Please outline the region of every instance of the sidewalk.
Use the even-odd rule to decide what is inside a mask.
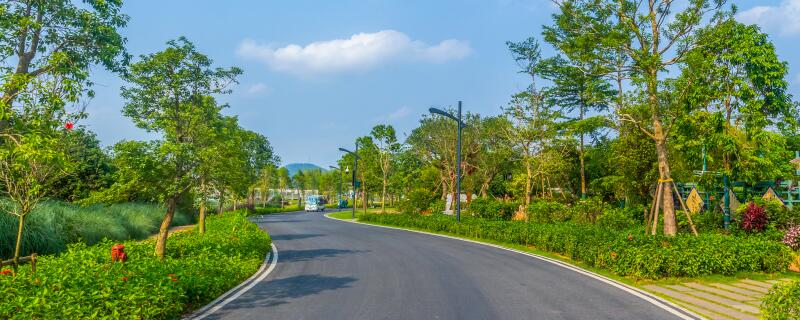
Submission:
[[[676,285],[644,285],[644,289],[675,302],[680,305],[710,319],[730,320],[731,319],[756,320],[760,318],[760,304],[762,299],[773,285],[788,279],[759,281],[746,279],[731,283],[705,283],[689,282]]]

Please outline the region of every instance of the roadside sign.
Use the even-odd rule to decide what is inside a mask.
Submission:
[[[784,204],[782,199],[777,195],[771,187],[770,186],[767,191],[762,198],[765,200],[770,201],[778,201],[782,204]]]
[[[696,188],[693,188],[689,194],[686,200],[686,204],[690,212],[694,213],[698,213],[702,208],[704,204],[704,203],[698,192]]]

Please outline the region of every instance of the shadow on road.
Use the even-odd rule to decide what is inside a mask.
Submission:
[[[227,314],[250,309],[261,309],[267,307],[289,303],[289,300],[318,294],[327,291],[350,287],[350,284],[358,279],[350,277],[331,277],[315,274],[313,275],[302,275],[281,279],[277,279],[258,285],[252,290],[243,295],[208,318],[215,319],[223,318]]]
[[[324,236],[323,234],[285,234],[283,235],[275,235],[271,236],[272,241],[273,240],[283,240],[281,241],[290,240],[305,239]]]
[[[296,250],[285,250],[279,251],[279,263],[309,261],[309,260],[325,258],[336,257],[341,255],[361,253],[370,251],[360,250],[338,249],[326,249]]]

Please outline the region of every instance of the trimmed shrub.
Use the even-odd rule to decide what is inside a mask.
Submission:
[[[534,201],[529,204],[526,209],[529,221],[540,223],[561,222],[569,220],[571,217],[571,212],[569,207],[561,203],[552,201],[538,200],[540,201]]]
[[[598,268],[608,270],[622,276],[631,276],[641,278],[688,277],[716,274],[732,275],[739,272],[777,272],[786,270],[792,259],[791,250],[782,244],[758,234],[749,234],[738,236],[715,234],[702,234],[696,237],[688,234],[680,234],[674,237],[656,236],[645,236],[642,228],[617,231],[602,226],[571,223],[530,223],[514,221],[503,221],[466,217],[459,223],[449,216],[436,215],[427,217],[407,215],[363,215],[360,220],[367,222],[420,229],[527,246],[562,255]]]
[[[86,318],[121,319],[154,319],[177,318],[182,314],[204,305],[251,276],[260,266],[270,247],[270,237],[256,225],[248,221],[242,211],[208,217],[208,231],[203,235],[191,230],[173,234],[167,243],[167,257],[161,262],[153,254],[154,240],[124,242],[129,261],[122,263],[112,262],[110,256],[111,240],[90,247],[83,243],[73,244],[59,256],[43,256],[37,264],[37,273],[31,273],[28,265],[20,267],[17,275],[0,273],[0,315],[0,319],[82,319]]]
[[[604,212],[611,208],[599,198],[588,198],[577,202],[572,206],[570,215],[572,221],[580,223],[593,223]]]
[[[779,284],[770,289],[769,294],[763,299],[761,308],[763,319],[776,320],[793,320],[800,319],[800,281],[795,281],[789,283]]]
[[[468,209],[471,215],[477,217],[488,219],[505,220],[510,220],[517,209],[519,205],[517,202],[507,202],[501,201],[491,198],[478,198],[472,200]]]
[[[607,210],[600,215],[596,220],[596,224],[599,226],[617,230],[625,230],[641,226],[642,220],[641,216],[643,211],[642,207],[637,206],[626,208],[616,208]]]

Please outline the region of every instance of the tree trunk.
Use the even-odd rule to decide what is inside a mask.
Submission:
[[[206,219],[206,200],[204,195],[201,201],[199,211],[198,229],[200,234],[204,234],[206,229],[205,221]]]
[[[581,132],[580,137],[579,153],[580,165],[580,169],[581,191],[581,199],[585,199],[587,195],[586,181],[585,170],[585,166],[584,143],[584,134]]]
[[[671,181],[671,174],[668,161],[668,154],[666,143],[666,139],[660,121],[654,121],[654,132],[658,162],[660,181],[658,182],[667,182]],[[671,183],[664,183],[664,190],[662,194],[661,206],[663,213],[663,231],[665,235],[672,236],[677,233],[677,229],[673,193],[671,187]]]
[[[169,231],[169,228],[173,218],[176,207],[177,196],[174,196],[167,200],[167,209],[166,213],[163,218],[159,231],[157,240],[155,248],[155,255],[161,260],[163,260],[165,256],[166,243]]]
[[[387,180],[385,176],[383,180],[382,194],[381,198],[382,200],[381,209],[381,213],[385,213],[386,194]]]
[[[531,200],[533,174],[530,162],[530,158],[529,156],[527,160],[526,158],[526,175],[527,173],[525,192],[525,203],[526,209],[529,204],[530,204]]]
[[[220,191],[218,206],[218,214],[220,214],[223,212],[224,202],[224,189]]]
[[[362,190],[362,196],[363,208],[365,215],[367,212],[367,193],[365,189],[363,192]]]
[[[13,259],[17,263],[20,255],[21,249],[22,236],[24,227],[24,221],[27,214],[21,214],[18,218],[18,228],[15,247],[15,251]]]

